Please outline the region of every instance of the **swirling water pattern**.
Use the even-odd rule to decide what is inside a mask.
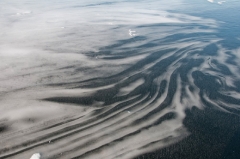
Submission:
[[[166,147],[182,140],[191,134],[183,123],[186,116],[186,110],[190,110],[194,107],[203,110],[208,107],[227,113],[238,114],[240,101],[239,94],[240,90],[239,59],[240,47],[228,48],[226,40],[219,32],[224,23],[215,20],[166,11],[177,6],[166,3],[164,7],[159,9],[153,9],[160,2],[115,1],[111,2],[101,1],[82,2],[70,1],[67,5],[65,1],[41,2],[25,1],[23,5],[11,0],[15,7],[3,1],[2,5],[3,17],[1,27],[3,31],[0,57],[4,62],[0,64],[1,73],[0,78],[1,103],[0,132],[0,158],[29,158],[33,154],[39,151],[44,158],[94,158],[133,158],[145,153]],[[239,45],[239,37],[235,37],[234,42]],[[148,3],[150,9],[144,9]],[[27,6],[29,10],[24,10],[23,6]]]

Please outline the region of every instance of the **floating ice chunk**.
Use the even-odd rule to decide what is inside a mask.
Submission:
[[[218,4],[220,4],[220,5],[225,2],[227,1],[219,1]]]
[[[128,111],[129,114],[132,112]]]
[[[214,3],[214,0],[207,0],[211,3]]]
[[[129,29],[129,35],[131,36],[135,36],[137,34],[133,34],[137,31],[131,31],[133,30]]]
[[[17,16],[28,14],[29,14],[32,12],[30,11],[24,11],[26,12],[16,13]]]
[[[36,153],[32,155],[30,159],[40,159],[41,157],[40,153]]]

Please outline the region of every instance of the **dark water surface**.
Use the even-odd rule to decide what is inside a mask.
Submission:
[[[125,1],[121,0],[109,1],[104,0],[78,1],[74,0],[68,1],[32,1],[2,0],[0,4],[0,71],[0,158],[29,158],[34,159],[41,158],[54,159],[58,158],[121,159],[240,159],[240,26],[240,1],[235,0],[223,1],[190,1],[182,0],[158,1],[154,0],[138,1]]]

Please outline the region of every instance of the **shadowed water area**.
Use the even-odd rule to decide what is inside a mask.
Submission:
[[[223,1],[201,1],[171,0],[167,2],[151,0],[141,1],[105,0],[77,1],[73,0],[67,1],[30,1],[2,0],[0,4],[0,116],[0,158],[31,158],[32,154],[40,153],[38,158],[51,159],[81,159],[85,158],[90,159],[198,159],[235,159],[240,158],[240,51],[240,29],[239,12],[240,2],[235,0]]]

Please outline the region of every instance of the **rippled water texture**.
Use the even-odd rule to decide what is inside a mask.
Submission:
[[[150,0],[145,1],[101,0],[82,1],[70,0],[33,1],[1,0],[0,5],[0,144],[0,158],[29,158],[34,154],[43,158],[52,159],[85,158],[89,159],[168,158],[233,158],[239,155],[238,151],[240,131],[239,119],[240,103],[240,38],[238,13],[240,5],[239,1],[189,1],[179,0],[162,1]]]

